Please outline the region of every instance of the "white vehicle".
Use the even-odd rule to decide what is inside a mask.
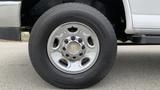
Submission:
[[[0,38],[7,39],[20,40],[20,31],[30,31],[31,35],[29,43],[29,52],[32,64],[37,72],[44,80],[53,85],[57,87],[73,89],[86,88],[95,84],[104,78],[109,72],[114,63],[117,51],[117,40],[121,40],[123,43],[120,44],[160,44],[160,0],[0,0]],[[133,43],[124,43],[129,40]]]

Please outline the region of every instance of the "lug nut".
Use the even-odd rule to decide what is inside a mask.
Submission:
[[[80,37],[78,40],[79,43],[82,43],[82,39]]]
[[[84,53],[80,53],[79,56],[82,56],[83,54]]]
[[[68,42],[68,40],[66,38],[64,42],[65,42],[66,45]]]
[[[64,47],[63,46],[63,50],[66,51],[66,48]]]
[[[71,40],[75,40],[76,39],[74,35],[73,37],[72,35]]]
[[[76,59],[76,57],[73,57],[73,59]]]
[[[69,57],[68,53],[67,55],[66,53],[66,57]]]
[[[85,46],[83,44],[82,49],[85,49]]]

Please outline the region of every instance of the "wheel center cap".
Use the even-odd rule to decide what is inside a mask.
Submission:
[[[81,47],[79,43],[75,42],[72,42],[68,44],[67,49],[68,52],[74,55],[79,53],[81,49]]]

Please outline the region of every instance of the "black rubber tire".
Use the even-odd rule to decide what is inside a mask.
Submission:
[[[112,26],[107,18],[97,10],[87,5],[75,3],[65,3],[67,4],[62,4],[54,7],[49,10],[41,16],[34,26],[31,33],[31,36],[29,44],[29,52],[31,60],[32,63],[35,69],[42,78],[49,83],[57,87],[64,88],[73,89],[86,88],[90,86],[95,84],[104,78],[109,72],[114,63],[117,52],[117,47],[116,36]],[[53,30],[58,26],[66,22],[71,22],[69,21],[74,21],[83,23],[91,27],[97,35],[99,40],[100,46],[100,53],[98,57],[97,62],[88,70],[82,73],[74,75],[64,73],[57,69],[56,68],[50,61],[47,52],[47,45],[48,39]]]

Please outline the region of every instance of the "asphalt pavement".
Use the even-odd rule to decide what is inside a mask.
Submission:
[[[117,59],[114,66],[112,70],[106,78],[96,85],[87,89],[93,89],[98,90],[96,89],[105,90],[160,90],[160,46],[133,46],[129,45],[131,46],[119,46],[118,49],[118,54]],[[28,53],[28,46],[27,42],[11,42],[1,41],[0,44],[0,90],[50,90],[59,89],[55,87],[54,87],[42,80],[39,76],[34,70],[31,64]]]

